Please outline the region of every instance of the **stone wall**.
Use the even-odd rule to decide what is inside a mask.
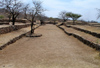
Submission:
[[[93,32],[83,29],[76,27],[64,25],[67,27],[75,29],[89,34],[98,38],[100,38],[100,34],[95,32]]]
[[[88,39],[85,39],[82,37],[73,33],[69,33],[63,28],[59,26],[56,27],[58,27],[64,31],[67,35],[72,36],[76,38],[85,44],[86,44],[91,47],[97,49],[95,50],[100,50],[100,45],[99,45],[87,40]]]
[[[16,37],[9,41],[5,44],[3,44],[0,48],[0,50],[4,49],[5,47],[15,42],[20,39],[26,35],[31,33],[31,31],[30,31],[28,32],[27,32],[18,36],[19,37]],[[39,28],[38,27],[40,26],[37,26],[37,27],[32,30]]]
[[[28,21],[24,19],[16,19],[15,23],[16,22],[27,23]],[[2,23],[7,22],[5,23],[9,22],[9,19],[0,19],[0,23]],[[10,21],[12,21],[11,19]]]
[[[17,25],[6,27],[0,28],[0,34],[2,34],[9,33],[9,32],[17,30],[23,28],[30,26],[32,24],[29,24],[25,25]]]

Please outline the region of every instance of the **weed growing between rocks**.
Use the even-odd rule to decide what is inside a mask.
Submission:
[[[98,45],[100,40],[98,38],[96,41],[96,42]]]

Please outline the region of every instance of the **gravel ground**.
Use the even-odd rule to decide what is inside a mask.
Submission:
[[[100,68],[100,59],[98,59],[98,52],[82,43],[76,39],[70,36],[68,36],[61,30],[54,25],[44,25],[46,26],[42,26],[37,29],[36,29],[35,33],[39,34],[38,33],[43,35],[42,37],[38,37],[34,38],[25,37],[17,41],[16,43],[12,44],[4,49],[5,50],[0,51],[0,68]]]

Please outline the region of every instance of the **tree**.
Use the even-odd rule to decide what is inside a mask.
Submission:
[[[50,19],[51,23],[55,25],[57,20],[56,18],[50,17]]]
[[[53,18],[53,23],[55,26],[57,19],[56,18]]]
[[[51,23],[53,19],[53,17],[50,17],[49,20]]]
[[[41,13],[37,16],[40,21],[40,24],[43,25],[46,23],[44,22],[46,18],[45,14]]]
[[[29,11],[28,9],[29,13],[29,14],[31,18],[31,21],[27,16],[27,21],[28,19],[31,23],[31,34],[30,34],[31,36],[34,32],[34,28],[33,27],[35,19],[35,17],[44,11],[42,7],[42,2],[40,1],[33,0],[33,6]]]
[[[63,18],[63,24],[67,21],[69,17],[67,16],[66,15],[67,12],[65,11],[61,11],[59,14],[59,16],[62,20]]]
[[[2,5],[2,9],[3,7],[8,14],[8,15],[12,15],[9,17],[12,17],[12,25],[16,25],[15,24],[16,19],[22,10],[22,3],[20,1],[16,0],[1,0],[0,3]]]
[[[11,20],[11,15],[6,16],[9,18],[9,23]]]
[[[69,12],[65,14],[67,15],[66,16],[70,17],[70,19],[71,17],[73,21],[73,25],[75,25],[75,21],[82,16],[79,14],[77,14]]]
[[[98,15],[97,19],[99,19],[100,17],[100,9],[97,9],[98,13]]]
[[[27,13],[29,6],[29,4],[25,4],[27,5],[24,5],[23,11],[24,15],[24,19],[28,18],[27,17]]]

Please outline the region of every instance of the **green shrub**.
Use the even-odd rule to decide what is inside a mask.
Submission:
[[[5,17],[2,15],[0,15],[0,19],[3,19]]]

